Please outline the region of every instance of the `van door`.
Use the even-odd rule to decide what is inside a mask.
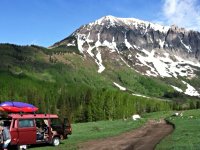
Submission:
[[[52,131],[56,131],[58,135],[59,134],[62,135],[63,133],[63,128],[62,121],[60,119],[56,118],[52,118],[51,120],[51,124],[50,125],[52,129]]]
[[[10,127],[11,139],[12,137],[11,142],[12,143],[10,144],[15,145],[17,144],[19,140],[18,131],[18,126],[17,122],[18,124],[17,119],[12,119],[12,121]]]
[[[19,143],[21,145],[31,144],[35,144],[36,142],[36,128],[34,119],[19,119],[18,126]]]

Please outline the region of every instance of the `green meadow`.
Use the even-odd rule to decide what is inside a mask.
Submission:
[[[181,149],[190,150],[199,150],[200,148],[200,111],[199,109],[197,110],[193,110],[183,111],[183,116],[181,117],[168,117],[167,120],[171,122],[175,125],[175,129],[174,132],[163,140],[161,142],[157,147],[156,149],[161,150],[183,150]]]

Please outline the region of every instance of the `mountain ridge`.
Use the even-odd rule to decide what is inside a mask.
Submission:
[[[195,70],[190,68],[190,66],[200,66],[199,60],[200,58],[200,32],[190,30],[188,31],[182,28],[179,28],[175,26],[167,27],[136,19],[132,18],[118,18],[111,16],[105,16],[93,22],[83,26],[78,29],[74,32],[68,37],[59,42],[55,43],[52,47],[66,46],[67,47],[77,47],[80,53],[84,53],[90,57],[94,58],[95,61],[99,68],[98,72],[101,73],[105,68],[103,65],[103,60],[102,60],[100,51],[103,52],[103,50],[97,50],[94,52],[97,48],[107,47],[110,53],[115,52],[121,55],[120,58],[127,66],[132,68],[140,72],[136,68],[140,67],[136,64],[143,65],[149,68],[146,73],[142,72],[142,74],[150,75],[155,76],[159,75],[161,76],[168,77],[172,76],[177,77],[178,75],[183,76],[189,75],[191,77],[193,76],[189,74]],[[155,63],[148,59],[153,59],[160,62],[155,56],[165,56],[160,59],[165,59],[167,62],[162,63],[166,69],[164,74],[160,74],[159,71],[155,72],[156,68]],[[166,72],[171,68],[173,71],[174,66],[183,65],[184,60],[188,60],[189,70],[187,65],[183,72],[187,71],[187,74],[183,75],[178,67],[176,67],[177,73],[172,71]],[[166,66],[167,63],[171,63],[173,62],[177,63],[170,66]],[[146,63],[154,63],[154,69]],[[144,57],[145,55],[150,58]],[[127,51],[130,51],[129,55]],[[144,59],[146,59],[144,64]]]
[[[115,66],[124,66],[137,72],[144,75],[156,78],[174,78],[185,84],[186,86],[191,87],[181,79],[183,77],[190,80],[197,78],[200,70],[200,33],[197,31],[189,30],[172,25],[171,27],[167,26],[168,27],[132,18],[118,18],[109,15],[82,26],[74,32],[68,37],[59,42],[55,43],[52,48],[60,47],[65,48],[74,47],[87,59],[92,59],[98,67],[97,73],[102,73],[106,70],[108,66],[115,64]],[[191,95],[199,96],[198,90],[194,89]],[[172,87],[179,92],[182,91],[172,83]]]

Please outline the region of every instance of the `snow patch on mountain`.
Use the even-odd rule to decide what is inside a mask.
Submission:
[[[196,89],[186,82],[184,81],[181,82],[183,83],[188,86],[187,87],[187,88],[184,93],[187,95],[193,96],[197,96],[200,97],[200,95]]]
[[[85,36],[84,34],[77,34],[77,40],[78,48],[81,53],[83,53],[84,49],[83,51],[83,45],[85,41],[86,40],[83,40]]]
[[[179,61],[179,64],[183,64],[181,65],[185,64],[192,65],[190,66],[200,67],[200,63],[196,61],[195,62],[187,60],[184,59],[180,57],[175,55],[174,57],[178,60],[176,61]]]
[[[125,34],[125,41],[124,41],[126,46],[128,49],[132,48],[132,46],[128,41],[126,37],[126,32]]]
[[[181,93],[183,92],[183,90],[175,86],[171,85],[175,90]]]
[[[162,41],[160,38],[159,40],[159,44],[162,49],[164,46],[165,41]]]
[[[131,68],[131,67],[121,56],[120,58],[124,63],[124,65],[125,63],[127,67]]]
[[[67,46],[76,46],[74,42],[74,40],[72,43],[68,43]]]
[[[136,58],[144,65],[150,68],[151,69],[146,71],[146,75],[152,76],[156,76],[160,75],[162,77],[173,77],[177,78],[179,76],[193,77],[195,76],[194,71],[195,69],[190,66],[193,66],[200,67],[200,64],[198,63],[194,64],[196,63],[189,61],[185,61],[181,58],[177,56],[174,57],[177,58],[177,61],[172,60],[170,57],[169,53],[165,53],[160,55],[155,55],[155,51],[153,50],[150,52],[144,49],[142,49],[141,52],[142,52],[146,55],[143,55],[138,53]],[[153,64],[151,65],[148,64]]]
[[[116,52],[117,48],[117,45],[115,41],[115,39],[113,36],[112,42],[108,42],[107,40],[103,41],[102,46],[107,46],[110,50],[111,54],[112,52]]]
[[[186,45],[186,44],[183,43],[182,39],[180,39],[181,42],[188,51],[189,52],[187,53],[192,52],[191,47]]]
[[[124,91],[126,90],[126,88],[121,86],[115,82],[112,83],[121,90]]]
[[[97,34],[98,39],[95,44],[95,47],[97,47],[101,46],[100,37],[100,33]]]
[[[137,94],[132,93],[132,95],[140,97],[151,98],[143,95]]]
[[[99,66],[98,73],[102,73],[105,69],[105,68],[102,63],[103,63],[100,51],[97,49],[101,46],[107,46],[110,50],[110,52],[117,52],[119,54],[120,58],[125,64],[126,65],[130,68],[131,68],[130,66],[123,58],[120,54],[119,49],[118,51],[117,45],[115,41],[115,40],[114,36],[111,43],[105,40],[105,42],[104,40],[102,44],[100,41],[100,31],[97,35],[97,39],[98,38],[94,45],[95,46],[91,46],[90,42],[91,43],[95,42],[94,41],[89,39],[90,37],[90,31],[87,36],[83,34],[77,34],[77,42],[79,51],[82,53],[85,51],[93,58],[98,66]],[[98,52],[97,51],[96,57],[92,51],[95,49],[95,47]],[[89,48],[84,48],[84,43],[87,43],[88,47]],[[126,44],[132,47],[130,43],[127,41],[126,40]]]
[[[97,59],[95,61],[98,65],[99,66],[98,73],[102,73],[103,72],[105,68],[102,63],[102,60],[100,51],[99,50],[96,56]]]
[[[77,42],[79,51],[82,53],[85,51],[94,59],[99,68],[98,71],[98,73],[102,73],[105,69],[105,68],[102,63],[103,62],[102,59],[100,50],[97,48],[102,45],[100,41],[100,33],[98,33],[98,40],[96,41],[94,46],[91,46],[90,42],[91,43],[94,41],[89,39],[90,35],[90,31],[87,36],[83,34],[77,34]],[[94,53],[91,52],[96,48],[97,52],[96,57]],[[85,48],[84,48],[83,44],[86,43],[87,43],[88,47],[87,49]]]
[[[160,60],[155,57],[154,56],[155,51],[152,51],[150,52],[146,50],[142,49],[142,52],[147,56],[140,55],[142,54],[137,54],[138,56],[138,61],[139,59],[141,63],[150,68],[151,72],[152,75],[153,73],[156,77],[158,74],[162,77],[171,77],[171,76],[168,72],[166,68],[167,68],[167,64],[161,62],[161,60]],[[152,63],[155,68],[155,69],[151,66],[147,64]],[[148,71],[147,75],[150,75]]]
[[[184,81],[181,82],[183,83],[188,86],[187,87],[187,88],[184,93],[185,94],[191,96],[196,96],[200,97],[200,95],[196,89],[186,82]],[[181,93],[183,92],[183,90],[175,86],[171,85],[175,90]]]

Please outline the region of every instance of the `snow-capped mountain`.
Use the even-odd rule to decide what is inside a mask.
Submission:
[[[181,76],[189,78],[193,78],[198,70],[200,69],[200,33],[196,31],[188,30],[178,27],[174,25],[170,27],[160,25],[132,18],[119,18],[111,16],[106,16],[81,27],[68,37],[61,41],[54,44],[52,47],[77,47],[80,52],[87,58],[92,58],[98,66],[98,72],[101,73],[106,69],[106,63],[111,62],[116,62],[121,65],[125,65],[130,68],[144,75],[159,77],[173,77],[177,78]]]

